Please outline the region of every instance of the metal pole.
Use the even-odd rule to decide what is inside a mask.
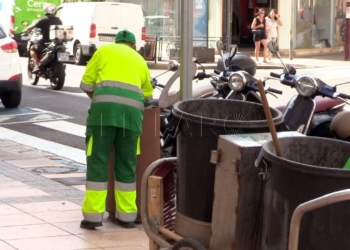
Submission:
[[[181,0],[181,35],[180,40],[181,38],[180,59],[180,100],[185,100],[192,99],[192,76],[191,71],[192,67],[193,45],[193,0]]]
[[[232,10],[232,2],[231,0],[227,0],[227,12],[226,10],[227,18],[226,16],[227,24],[227,45],[226,50],[229,51],[232,43]]]
[[[350,41],[350,6],[350,0],[347,0],[346,5],[346,26],[345,37],[344,52],[344,56],[345,56],[344,60],[346,61],[350,60]]]
[[[289,56],[289,60],[293,60],[294,50],[294,45],[293,41],[295,32],[295,26],[296,22],[295,15],[296,15],[295,8],[296,8],[295,4],[295,0],[291,0],[291,19],[290,36],[290,41]]]

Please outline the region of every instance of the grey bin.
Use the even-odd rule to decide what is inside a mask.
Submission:
[[[210,163],[211,150],[217,150],[218,136],[225,134],[233,134],[270,132],[262,104],[232,100],[208,99],[199,99],[182,101],[175,104],[172,112],[175,118],[178,119],[179,133],[177,137],[177,186],[176,197],[177,213],[175,227],[176,232],[187,237],[208,237],[209,242],[210,235],[202,235],[211,233],[210,224],[212,219],[213,197],[215,174],[215,165]],[[278,130],[283,121],[282,113],[275,108],[271,108],[272,117]],[[197,231],[195,224],[199,226]],[[203,243],[207,245],[208,241]]]
[[[350,143],[332,139],[312,137],[287,137],[279,139],[283,158],[276,155],[272,140],[267,142],[263,146],[256,164],[262,172],[266,172],[265,180],[263,232],[262,249],[267,250],[287,250],[289,233],[289,228],[292,215],[297,206],[305,202],[336,191],[350,188],[350,170],[342,169],[350,155]],[[327,206],[307,213],[302,217],[299,241],[299,250],[350,249],[350,201],[346,201]]]

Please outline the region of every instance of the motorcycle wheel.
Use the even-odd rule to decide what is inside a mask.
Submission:
[[[54,90],[61,90],[64,84],[65,80],[65,69],[63,63],[59,62],[57,62],[57,64],[55,68],[55,72],[54,77],[51,78],[50,81],[51,88]]]
[[[32,73],[34,67],[34,63],[31,57],[29,55],[27,70],[28,80],[31,85],[37,85],[37,84],[39,80],[39,76],[35,74]]]

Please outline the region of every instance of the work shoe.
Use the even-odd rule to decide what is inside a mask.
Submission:
[[[88,229],[96,229],[94,228],[99,227],[103,225],[102,222],[91,222],[84,220],[82,220],[80,226],[81,228]]]
[[[116,219],[116,223],[121,226],[125,228],[135,228],[136,226],[134,222],[125,222],[118,219]]]

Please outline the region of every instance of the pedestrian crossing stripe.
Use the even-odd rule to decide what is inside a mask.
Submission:
[[[34,123],[36,125],[59,131],[62,132],[80,137],[85,137],[86,126],[81,125],[69,122],[67,121],[60,120],[56,121],[50,121]]]
[[[47,152],[51,153],[81,164],[84,165],[86,164],[86,159],[85,150],[83,150],[61,144],[29,135],[6,128],[0,127],[0,135],[1,139],[13,141],[23,145],[38,149]]]

